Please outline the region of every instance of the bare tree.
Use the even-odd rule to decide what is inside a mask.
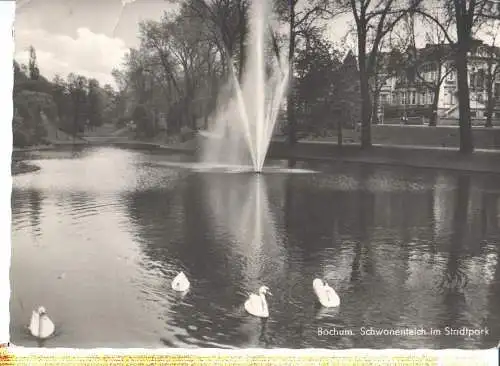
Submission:
[[[208,39],[215,41],[221,55],[221,60],[224,64],[230,71],[229,63],[232,63],[235,56],[238,56],[239,72],[240,79],[243,72],[245,43],[247,34],[248,0],[190,0],[181,2],[184,16],[205,25]],[[170,0],[174,2],[180,2],[180,0]]]
[[[494,19],[489,22],[486,33],[489,39],[485,45],[486,72],[485,75],[485,84],[487,97],[486,104],[486,116],[485,127],[493,127],[493,115],[496,101],[500,92],[497,88],[495,83],[500,74],[500,49],[497,44],[499,21]]]
[[[379,56],[377,57],[373,71],[369,81],[372,101],[372,122],[377,123],[379,122],[377,113],[379,109],[379,101],[382,90],[388,81],[401,75],[406,63],[405,55],[410,45],[410,40],[405,29],[399,29],[399,33],[395,27],[381,43]],[[387,53],[382,51],[387,49]]]
[[[452,46],[457,74],[457,79],[459,110],[460,144],[460,151],[464,153],[470,153],[474,150],[471,125],[471,115],[468,64],[468,54],[471,50],[474,44],[474,37],[476,33],[490,16],[486,14],[485,10],[491,5],[491,0],[429,0],[426,8],[434,8],[442,11],[449,21],[454,23],[455,27],[454,35],[443,25],[442,21],[434,16],[427,10],[419,10],[418,13],[424,17],[432,21],[440,28],[449,44]]]
[[[411,15],[412,21],[408,28],[416,54],[414,59],[415,63],[411,65],[414,69],[415,76],[426,88],[432,96],[432,102],[430,108],[429,126],[437,126],[437,112],[441,88],[444,82],[449,75],[456,70],[454,59],[453,50],[447,41],[445,32],[449,32],[452,25],[448,17],[443,17],[442,12],[429,9],[434,19],[439,20],[439,26],[435,21],[425,18],[423,19],[424,37],[427,44],[423,50],[416,52],[416,41],[414,15]]]
[[[371,0],[338,0],[339,4],[345,9],[349,9],[354,18],[357,38],[358,58],[358,63],[362,104],[361,109],[361,144],[362,148],[367,148],[371,146],[371,123],[372,107],[370,91],[370,76],[374,74],[376,67],[382,41],[407,14],[417,8],[421,1],[419,0],[379,0],[375,1]]]

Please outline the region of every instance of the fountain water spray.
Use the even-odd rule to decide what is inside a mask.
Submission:
[[[218,108],[215,114],[209,131],[200,133],[204,137],[202,158],[204,163],[216,166],[235,166],[239,167],[246,166],[255,172],[261,173],[287,87],[289,69],[287,64],[283,64],[277,57],[272,58],[270,63],[266,63],[266,49],[265,30],[269,28],[269,18],[270,14],[269,1],[263,0],[252,0],[250,7],[248,46],[246,50],[247,57],[241,82],[237,78],[235,70],[231,69],[231,78],[229,88],[229,98],[224,104]]]

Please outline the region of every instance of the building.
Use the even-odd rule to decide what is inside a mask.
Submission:
[[[378,83],[377,87],[379,106],[379,112],[387,122],[393,119],[400,119],[405,116],[421,120],[429,118],[434,109],[438,118],[442,122],[447,120],[454,121],[458,119],[457,75],[453,65],[453,58],[451,46],[447,44],[428,44],[425,48],[409,50],[404,54],[394,52],[382,54],[381,61],[383,71],[377,77]],[[471,114],[473,119],[482,120],[486,118],[487,111],[488,91],[491,90],[494,102],[493,119],[500,120],[500,48],[488,46],[481,41],[476,41],[469,55],[468,64]],[[433,100],[437,92],[439,99]]]

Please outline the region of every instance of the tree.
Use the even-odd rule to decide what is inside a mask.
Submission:
[[[297,133],[306,135],[313,134],[320,134],[332,128],[332,112],[331,107],[340,96],[337,87],[339,84],[339,69],[341,65],[338,53],[333,51],[328,43],[322,38],[320,34],[316,34],[307,38],[304,47],[299,48],[295,61],[296,80],[292,94],[294,98],[293,104],[300,123],[297,123]]]
[[[441,21],[424,9],[417,11],[420,15],[432,21],[440,27],[448,42],[452,47],[457,75],[458,98],[459,108],[460,150],[463,153],[471,153],[474,147],[472,137],[470,100],[468,63],[468,54],[477,42],[474,38],[474,35],[491,15],[484,11],[491,5],[491,0],[441,0],[440,3],[443,11],[449,22],[454,24],[455,32],[450,32],[443,26]],[[428,7],[435,7],[435,1]]]
[[[241,77],[243,70],[245,43],[245,39],[247,32],[247,22],[248,0],[189,0],[182,3],[180,13],[185,17],[191,20],[190,24],[194,24],[193,20],[197,21],[204,26],[203,34],[216,44],[219,52],[224,69],[232,69],[233,57],[238,56],[238,61],[239,77]]]
[[[371,124],[372,106],[370,92],[370,76],[374,74],[382,41],[407,14],[417,8],[421,1],[419,0],[398,1],[392,0],[382,0],[375,2],[371,0],[338,0],[339,4],[345,9],[350,9],[355,21],[355,29],[357,37],[358,59],[361,99],[361,148],[367,148],[371,146]]]
[[[477,0],[453,0],[453,7],[452,11],[454,15],[456,27],[457,39],[455,46],[458,89],[459,109],[460,141],[460,152],[469,153],[473,151],[473,146],[471,126],[470,99],[468,75],[468,53],[471,47],[473,31],[473,27],[476,19],[476,13],[478,4]]]
[[[301,1],[300,0],[275,0],[275,9],[281,21],[288,23],[288,51],[289,83],[290,87],[287,97],[287,110],[288,141],[290,145],[294,145],[297,141],[297,132],[295,110],[292,91],[294,88],[295,79],[294,65],[298,41],[313,30],[317,28],[316,22],[325,17],[333,17],[334,14],[330,7],[332,2],[324,0]]]
[[[57,108],[50,94],[30,91],[25,89],[14,96],[13,102],[15,107],[15,111],[13,123],[13,142],[15,146],[27,146],[40,143],[46,135],[46,130],[43,119],[42,113],[49,118],[55,118],[57,114]]]
[[[437,126],[437,112],[440,95],[441,87],[447,77],[455,71],[455,63],[453,59],[453,49],[446,41],[446,33],[452,25],[449,20],[443,17],[439,10],[431,13],[434,19],[439,21],[439,25],[433,21],[426,18],[423,19],[423,28],[426,29],[424,35],[427,45],[423,50],[417,51],[415,46],[416,42],[415,29],[414,14],[411,15],[411,22],[409,27],[409,31],[416,54],[415,61],[412,66],[417,78],[432,95],[432,101],[429,116],[429,126]]]
[[[69,95],[68,87],[66,82],[61,76],[57,75],[53,78],[52,85],[53,86],[52,95],[53,97],[58,109],[58,116],[60,121],[66,121],[70,119],[72,111],[71,112],[72,106],[71,101]]]
[[[103,123],[103,103],[104,96],[99,86],[99,82],[93,78],[88,81],[88,113],[89,127],[93,128],[97,126],[101,126]]]
[[[14,142],[16,146],[28,146],[43,142],[47,138],[55,138],[47,135],[48,128],[61,129],[72,134],[83,132],[86,120],[93,120],[93,124],[102,114],[105,91],[101,88],[96,80],[91,80],[88,84],[85,77],[72,73],[68,74],[67,81],[57,74],[51,81],[39,74],[34,47],[32,48],[29,66],[22,65],[14,60],[14,84],[13,91],[14,113],[13,124]],[[100,102],[95,102],[94,96],[99,96]]]
[[[30,58],[29,59],[29,67],[28,65],[29,71],[29,78],[32,80],[38,80],[40,73],[37,62],[36,53],[36,49],[32,46],[30,46],[29,49]]]
[[[337,87],[337,106],[344,112],[342,117],[345,121],[344,124],[351,128],[355,128],[356,123],[360,121],[361,115],[360,111],[361,101],[358,64],[357,60],[352,51],[349,51],[343,61],[343,63],[338,73],[340,77],[339,83]]]
[[[132,115],[132,118],[135,123],[137,127],[137,131],[139,135],[143,135],[143,137],[151,137],[154,133],[153,124],[152,126],[151,119],[147,107],[142,104],[136,106]]]
[[[72,104],[72,113],[71,124],[67,127],[67,131],[75,136],[79,133],[84,132],[87,119],[88,119],[87,108],[87,89],[88,83],[86,78],[80,75],[70,73],[67,78],[67,81],[70,99]]]
[[[499,21],[495,20],[491,20],[489,23],[490,29],[488,29],[487,33],[490,39],[488,43],[484,45],[484,52],[483,54],[486,62],[485,83],[487,97],[486,104],[486,116],[485,127],[492,127],[493,125],[492,121],[495,105],[500,95],[500,90],[498,90],[495,82],[500,75],[500,49],[496,44],[498,33]]]
[[[404,73],[406,62],[407,60],[403,51],[396,47],[393,47],[390,52],[384,53],[382,51],[377,59],[373,74],[370,79],[369,83],[370,87],[372,104],[372,122],[375,123],[379,122],[377,113],[379,106],[379,100],[382,89],[391,78],[399,77]]]

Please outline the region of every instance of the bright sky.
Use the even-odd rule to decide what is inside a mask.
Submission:
[[[112,68],[120,64],[124,55],[129,48],[137,45],[138,22],[143,19],[159,19],[164,10],[172,9],[172,5],[166,0],[138,0],[134,2],[125,0],[126,4],[122,8],[122,0],[23,0],[18,1],[14,26],[15,30],[16,60],[26,63],[29,58],[28,48],[31,44],[35,47],[40,70],[43,75],[51,79],[56,73],[65,77],[70,71],[98,79],[102,83],[114,83],[111,74]]]

